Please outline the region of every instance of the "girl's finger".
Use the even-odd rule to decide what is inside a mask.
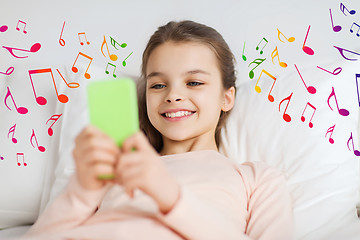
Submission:
[[[153,152],[155,151],[151,145],[148,140],[145,136],[141,131],[138,131],[138,132],[128,138],[124,141],[121,150],[126,153],[135,150],[133,149],[140,151],[149,151]]]

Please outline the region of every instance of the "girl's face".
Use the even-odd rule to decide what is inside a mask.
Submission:
[[[149,58],[146,70],[146,96],[148,117],[153,126],[162,134],[165,148],[169,142],[181,142],[186,141],[199,140],[208,147],[214,148],[215,140],[215,130],[220,116],[221,110],[227,111],[232,108],[234,100],[234,87],[227,90],[223,90],[221,75],[215,54],[207,45],[199,43],[190,42],[182,43],[167,42],[154,49]]]

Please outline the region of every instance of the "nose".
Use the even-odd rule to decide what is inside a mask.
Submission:
[[[183,100],[184,98],[178,89],[174,88],[171,88],[167,96],[166,97],[166,102],[169,103],[179,102]]]

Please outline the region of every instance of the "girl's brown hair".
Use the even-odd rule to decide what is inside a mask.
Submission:
[[[208,26],[191,21],[184,21],[176,22],[172,21],[159,28],[151,37],[144,51],[142,59],[142,73],[138,85],[138,93],[139,115],[140,127],[148,138],[150,142],[159,153],[163,146],[162,136],[151,124],[147,114],[146,97],[146,69],[149,57],[153,50],[162,44],[169,41],[181,43],[186,42],[196,42],[206,44],[215,54],[218,60],[218,65],[221,73],[223,86],[226,90],[231,87],[235,87],[236,78],[235,73],[235,59],[229,47],[221,35],[214,29]],[[216,128],[215,137],[217,146],[219,146],[221,128],[225,122],[229,112],[222,111]]]

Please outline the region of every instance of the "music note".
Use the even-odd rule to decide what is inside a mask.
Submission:
[[[106,74],[109,74],[108,67],[110,65],[114,67],[113,76],[115,79],[116,77],[115,73],[116,67],[114,64],[110,63],[108,63],[105,71]]]
[[[352,135],[352,131],[350,137],[347,142],[347,146],[349,150],[349,151],[353,151],[356,156],[360,156],[360,152],[357,150],[355,150],[353,138]],[[352,143],[353,150],[350,149],[349,144],[349,143],[351,139]]]
[[[342,70],[342,68],[340,67],[336,68],[333,72],[331,72],[318,66],[317,65],[318,68],[323,70],[333,75],[338,75]]]
[[[112,61],[115,61],[119,58],[114,54],[110,54],[107,42],[106,43],[106,39],[104,35],[104,40],[101,47],[101,51],[104,57],[106,57],[106,55],[104,53],[103,49],[104,45],[105,45],[109,56]]]
[[[65,24],[65,21],[64,21],[61,33],[59,40],[59,44],[62,46],[65,46],[65,41],[66,40],[62,39],[62,36]]]
[[[6,71],[5,73],[1,72],[0,73],[5,75],[9,75],[13,73],[14,69],[14,67],[9,67]]]
[[[124,48],[128,45],[125,43],[120,44],[110,36],[110,38],[112,46],[114,46],[118,51],[119,49],[115,46],[117,45],[121,47],[122,48]]]
[[[6,32],[8,30],[8,26],[4,25],[0,27],[0,32]]]
[[[56,69],[59,74],[65,83],[69,88],[77,88],[81,85],[80,84],[76,82],[72,82],[68,83],[58,69]]]
[[[354,22],[351,27],[350,30],[351,33],[355,32],[352,30],[352,29],[355,24],[358,28],[356,35],[358,37],[360,37],[359,30],[360,32],[360,25]]]
[[[360,79],[360,74],[355,74],[356,85],[357,89],[356,87],[357,91],[358,98],[359,108],[360,106],[360,101],[359,88],[358,79]]]
[[[261,88],[258,85],[258,83],[261,77],[262,73],[264,73],[274,80],[274,81],[268,95],[268,99],[270,102],[274,102],[274,98],[271,94],[271,93],[276,82],[276,78],[265,70],[263,69],[261,72],[259,77],[256,83],[255,88],[256,92],[260,93],[261,92]]]
[[[9,87],[7,87],[7,91],[8,89],[4,102],[5,104],[8,109],[11,110],[9,106],[8,106],[6,102],[8,97],[10,96],[18,113],[20,114],[24,114],[28,113],[28,109],[24,107],[19,107],[19,108],[17,107],[13,97],[10,91]]]
[[[93,58],[86,55],[80,52],[79,52],[74,63],[72,67],[72,71],[75,73],[79,72],[78,71],[78,69],[79,68],[75,67],[76,61],[77,63],[78,58],[80,55],[90,60],[90,61],[86,70],[84,74],[84,75],[86,79],[90,79],[91,77],[89,73],[87,73],[88,69],[89,69],[90,65],[92,62]]]
[[[257,65],[249,72],[249,75],[250,79],[253,79],[254,75],[254,69],[258,67],[260,64],[266,60],[266,59],[267,58],[263,59],[257,58],[259,59],[256,59],[247,66],[249,67],[252,63],[253,65],[253,63]]]
[[[244,44],[242,54],[242,58],[245,62],[247,59],[245,55],[244,56],[245,45],[246,41],[244,41]]]
[[[40,43],[36,43],[31,46],[30,50],[15,48],[3,46],[2,47],[9,51],[10,54],[16,58],[26,58],[29,56],[25,56],[23,57],[15,55],[13,51],[16,50],[20,51],[29,52],[33,53],[38,51],[41,48],[41,44]]]
[[[59,95],[56,85],[52,70],[50,69],[52,68],[48,68],[46,69],[41,69],[33,70],[29,70],[29,75],[34,94],[36,101],[39,105],[45,105],[47,102],[46,98],[41,96],[37,96],[36,93],[34,86],[34,84],[32,78],[32,74],[49,73],[51,74],[51,76],[54,86],[57,97],[59,101],[63,103],[67,103],[69,99],[68,98],[66,95],[62,94]]]
[[[53,131],[52,127],[62,115],[63,114],[56,114],[52,116],[47,120],[46,124],[50,121],[54,121],[50,127],[48,129],[48,135],[51,136],[53,135]]]
[[[123,60],[122,64],[124,68],[126,65],[126,60],[131,56],[133,52],[132,52]]]
[[[358,53],[348,50],[335,46],[332,47],[334,47],[338,50],[344,59],[351,61],[357,61],[357,59],[352,59],[345,57],[344,52],[344,51],[352,53],[356,55],[359,55],[360,57],[360,53]]]
[[[333,132],[335,127],[335,125],[334,125],[330,127],[327,131],[325,135],[325,139],[328,133],[330,133],[329,141],[332,145],[334,143],[334,139],[332,137]]]
[[[34,129],[32,129],[32,134],[30,140],[31,145],[35,148],[34,144],[33,143],[33,139],[35,140],[36,144],[37,147],[40,152],[44,152],[46,150],[45,147],[41,146],[40,147],[37,141],[37,139],[35,135]]]
[[[27,26],[26,22],[19,20],[17,24],[16,29],[18,31],[20,31],[19,24],[22,23],[24,25],[23,32],[24,33],[26,34],[28,32],[25,30],[26,24]]]
[[[288,65],[284,62],[281,62],[279,58],[279,56],[277,46],[276,46],[274,51],[273,51],[271,55],[273,64],[275,64],[274,62],[274,58],[277,57],[279,62],[279,65],[284,68],[288,67],[286,66]]]
[[[301,121],[304,122],[305,122],[305,118],[304,114],[308,105],[309,106],[313,109],[313,112],[309,122],[309,127],[312,128],[313,126],[312,120],[314,116],[316,109],[313,105],[308,102],[307,105],[306,105],[301,117]]]
[[[340,2],[340,9],[343,13],[346,17],[347,16],[345,12],[345,9],[349,14],[353,15],[357,12],[354,10],[349,11],[342,2],[341,4]]]
[[[280,108],[281,104],[285,101],[289,101],[288,102],[286,106],[283,114],[283,118],[286,122],[290,122],[291,120],[291,119],[290,115],[286,113],[286,111],[290,102],[291,98],[293,94],[293,91],[290,95],[282,100],[279,105],[279,111],[280,113]]]
[[[260,52],[260,54],[263,54],[263,50],[266,46],[268,44],[268,40],[264,37],[263,38],[256,47],[256,50],[259,50],[259,46],[263,40],[265,43],[263,47]]]
[[[309,55],[314,55],[314,53],[313,49],[309,48],[311,47],[305,46],[305,42],[306,43],[309,32],[311,25],[309,25],[307,32],[302,48],[305,53]]]
[[[295,40],[295,38],[294,37],[286,38],[284,34],[277,28],[278,34],[278,38],[280,41],[285,43],[285,41],[281,40],[280,35],[281,35],[289,42],[294,42]]]
[[[332,16],[331,9],[329,9],[330,13],[330,15],[332,26],[334,32],[338,32],[341,31],[342,27],[340,25],[334,26],[333,20]]]
[[[335,93],[334,88],[335,87],[332,87],[332,91],[328,98],[327,102],[329,107],[330,107],[331,110],[333,110],[332,107],[331,108],[329,101],[330,103],[330,98],[333,97],[334,97],[335,101],[339,114],[343,116],[347,116],[349,115],[349,111],[345,109],[339,109],[339,107]]]
[[[17,165],[20,166],[21,166],[21,164],[19,160],[19,158],[22,158],[23,165],[26,166],[27,166],[27,163],[25,162],[24,153],[17,153]]]
[[[4,160],[4,157],[0,156],[0,160]]]
[[[307,90],[310,94],[315,94],[316,92],[316,91],[315,87],[311,86],[307,87],[307,86],[298,69],[295,63],[294,65],[297,71],[300,76],[300,77],[302,80],[302,81],[304,84]]]
[[[9,136],[12,132],[12,141],[13,143],[17,143],[17,140],[14,136],[15,132],[16,124],[10,128],[8,134],[8,139],[9,137]]]
[[[81,32],[83,33],[78,33],[79,40],[81,45],[84,45],[84,43],[81,39],[81,36],[84,36],[85,40],[85,41],[87,44],[88,46],[90,43],[87,39],[85,32]]]

